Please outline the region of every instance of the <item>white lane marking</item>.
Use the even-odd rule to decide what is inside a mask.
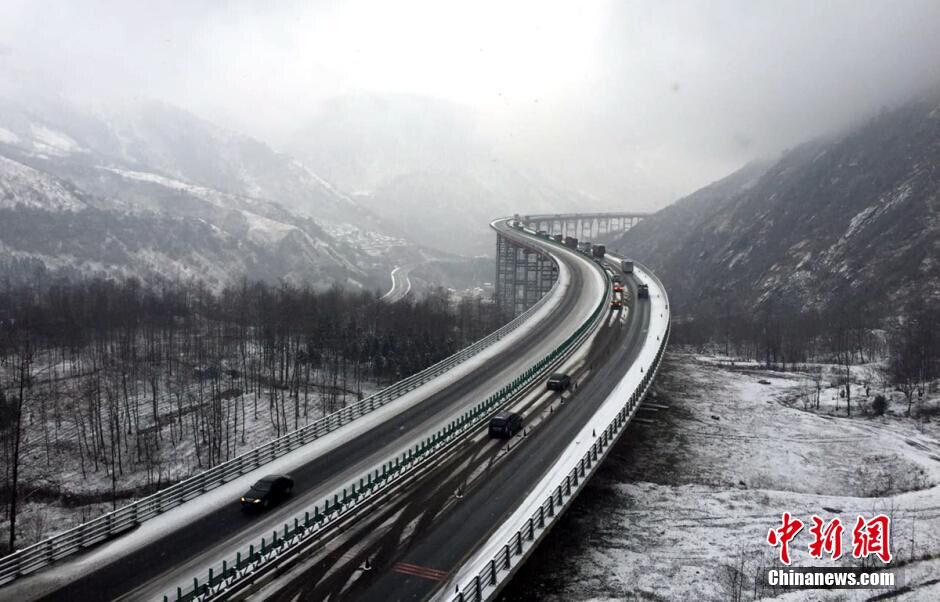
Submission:
[[[396,284],[395,275],[399,272],[401,268],[396,265],[394,269],[391,271],[390,275],[392,284],[390,290],[386,294],[381,297],[381,299],[385,299],[394,293],[396,288]]]
[[[401,296],[402,298],[406,296],[410,291],[412,287],[412,282],[411,282],[409,273],[405,271],[404,276],[406,284],[406,287],[404,291]]]
[[[408,295],[412,287],[412,283],[410,279],[409,270],[397,266],[391,271],[392,288],[384,295],[379,299],[393,302],[397,301]],[[404,290],[396,295],[396,292],[402,288],[401,279],[404,278]]]

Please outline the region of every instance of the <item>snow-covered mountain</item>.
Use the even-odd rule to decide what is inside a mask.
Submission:
[[[87,203],[81,192],[69,183],[53,176],[6,157],[0,155],[0,208],[10,209],[20,205],[28,207],[56,211],[74,211],[87,208]]]
[[[440,249],[471,255],[493,252],[494,238],[487,224],[494,218],[517,212],[553,212],[597,204],[549,183],[548,179],[500,156],[495,142],[479,131],[479,118],[465,107],[445,101],[410,95],[351,95],[324,101],[315,117],[288,135],[283,147],[345,190],[354,191],[354,199],[382,218],[382,222],[399,234]]]
[[[488,225],[492,219],[516,213],[551,213],[573,201],[577,195],[565,197],[558,191],[505,165],[495,163],[449,171],[415,171],[394,178],[378,187],[375,191],[357,197],[358,201],[396,227],[402,236],[414,237],[428,245],[441,249],[450,248],[467,255],[493,254],[495,239]]]
[[[469,109],[447,101],[412,95],[393,95],[359,94],[338,97],[322,101],[308,121],[283,135],[285,149],[342,189],[354,192],[371,191],[403,174],[431,171],[453,171],[462,168],[476,157],[486,153],[486,143],[475,130],[475,117]]]
[[[269,280],[284,279],[324,286],[337,282],[371,287],[384,281],[395,258],[388,251],[412,246],[404,240],[371,230],[369,214],[290,157],[275,153],[259,142],[227,132],[183,112],[163,105],[144,104],[138,113],[117,112],[107,117],[59,103],[39,103],[26,107],[4,100],[0,108],[0,273],[40,264],[55,272],[135,275],[146,278],[201,278],[214,287],[245,276]]]
[[[657,213],[610,245],[644,262],[661,275],[679,312],[727,311],[729,307],[750,308],[769,301],[795,310],[833,308],[847,301],[862,301],[888,309],[906,300],[940,296],[940,152],[940,104],[937,97],[915,101],[893,111],[885,111],[861,127],[838,138],[813,141],[787,153],[775,164],[753,164]]]
[[[15,146],[37,157],[60,158],[88,155],[135,170],[152,172],[238,195],[269,200],[322,221],[345,222],[362,219],[362,208],[291,156],[276,152],[262,142],[221,128],[181,109],[158,102],[142,101],[122,105],[90,108],[44,99],[26,105],[0,99],[0,143]]]

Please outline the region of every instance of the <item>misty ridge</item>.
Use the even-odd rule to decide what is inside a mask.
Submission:
[[[661,351],[670,345],[650,396],[662,418],[637,437],[590,501],[604,533],[586,546],[616,556],[604,569],[624,583],[558,566],[549,577],[521,575],[548,599],[655,595],[614,571],[637,543],[619,539],[643,505],[666,511],[648,521],[648,537],[671,519],[662,557],[693,554],[677,547],[689,520],[741,510],[749,521],[802,495],[881,501],[908,494],[934,515],[938,454],[935,422],[940,413],[940,134],[940,4],[929,0],[746,5],[736,2],[675,6],[606,2],[571,5],[535,2],[440,6],[436,3],[315,3],[136,6],[107,2],[49,8],[15,0],[0,28],[0,557],[185,480],[352,406],[466,349],[509,322],[496,293],[501,271],[492,220],[519,214],[630,212],[645,216],[626,232],[598,234],[593,242],[652,271],[669,294]],[[764,565],[738,540],[734,567],[708,558],[679,577],[672,559],[656,567],[667,599],[688,597],[702,567],[717,571],[712,599],[751,599],[742,584]],[[598,272],[599,289],[625,306],[599,305],[611,348],[641,302],[607,283],[619,266]],[[936,532],[915,553],[913,533],[906,563],[938,561]],[[788,489],[784,469],[811,472],[804,488]],[[539,563],[568,562],[567,550],[551,549]],[[865,444],[876,439],[897,444],[884,454]],[[587,352],[577,369],[600,375]],[[531,337],[569,326],[563,316]]]
[[[641,122],[650,105],[629,114],[631,103],[651,101],[628,95],[620,108],[605,101],[606,86],[594,86],[579,112],[557,113],[571,99],[531,97],[522,102],[497,92],[502,108],[418,92],[347,90],[342,86],[292,113],[293,119],[272,119],[278,101],[263,107],[254,123],[232,107],[209,118],[168,101],[77,93],[72,98],[45,90],[46,69],[31,83],[10,78],[22,68],[15,53],[4,54],[0,109],[0,274],[9,290],[99,279],[140,282],[149,287],[205,286],[217,293],[249,280],[326,292],[334,287],[382,295],[397,269],[415,298],[443,286],[459,298],[491,299],[493,278],[486,260],[494,251],[488,221],[506,214],[612,210],[650,211],[652,215],[624,236],[603,241],[657,270],[672,293],[681,327],[677,338],[698,344],[736,341],[747,355],[762,354],[766,364],[802,362],[838,339],[827,327],[884,332],[913,311],[927,324],[940,289],[935,204],[938,76],[931,65],[908,61],[901,48],[872,64],[869,76],[891,72],[897,81],[865,96],[832,95],[836,82],[817,78],[816,107],[801,98],[786,108],[764,98],[759,77],[749,89],[753,102],[779,112],[775,128],[786,124],[792,110],[802,110],[803,124],[763,133],[775,142],[762,141],[751,109],[722,115],[705,97],[693,114],[711,113],[698,127],[686,120],[699,72],[671,81],[654,101],[663,113],[656,150],[642,146],[651,124]],[[713,182],[670,205],[674,176],[709,173]],[[700,146],[708,136],[724,167],[706,167]],[[685,144],[670,153],[672,175],[664,176],[654,165],[677,139]],[[832,69],[840,56],[858,58],[871,50],[857,40],[857,56],[844,49],[818,68]],[[609,134],[619,127],[624,148],[611,148]],[[710,39],[718,55],[735,49]],[[611,79],[625,66],[607,62]],[[792,64],[776,77],[795,77]],[[810,53],[793,57],[794,65],[811,58]],[[264,138],[239,131],[265,132]]]

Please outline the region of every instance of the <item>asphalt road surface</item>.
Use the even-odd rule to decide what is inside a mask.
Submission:
[[[233,551],[270,533],[275,528],[299,515],[333,491],[339,481],[350,482],[384,461],[399,449],[435,425],[444,423],[500,388],[534,361],[570,335],[595,306],[605,286],[590,261],[575,253],[556,247],[555,253],[570,272],[570,284],[561,291],[561,300],[538,327],[528,331],[501,353],[487,361],[478,369],[365,433],[349,440],[291,472],[296,484],[292,498],[260,517],[242,513],[235,498],[231,504],[175,528],[135,549],[129,549],[113,562],[92,567],[69,583],[52,582],[55,589],[43,593],[41,600],[63,600],[162,599],[162,594],[171,594],[178,585],[186,587],[194,576],[203,577],[205,570],[216,561],[233,555]],[[510,237],[521,236],[503,223],[497,226]],[[8,587],[0,590],[0,599],[12,590]],[[44,572],[57,570],[55,565]]]
[[[552,417],[532,430],[525,438],[518,438],[510,453],[501,454],[502,442],[482,441],[480,445],[467,447],[461,456],[451,458],[449,466],[442,466],[439,475],[409,493],[409,500],[399,501],[400,508],[389,508],[393,525],[383,524],[387,517],[375,516],[375,525],[363,525],[362,539],[377,533],[366,545],[358,545],[354,538],[309,569],[291,576],[274,592],[270,586],[256,597],[277,601],[350,600],[365,601],[426,600],[434,594],[491,535],[515,511],[601,405],[641,351],[650,319],[650,300],[637,300],[626,321],[609,320],[596,338],[580,372],[590,371],[587,377],[575,376],[581,383],[565,404],[553,403]],[[632,299],[636,300],[636,281],[625,279]],[[477,478],[468,486],[466,476],[477,472]],[[461,487],[463,498],[455,499],[454,488]],[[368,558],[370,570],[361,570]]]
[[[392,287],[381,299],[389,303],[393,303],[398,301],[408,295],[411,290],[411,282],[409,276],[410,268],[397,266],[391,272]]]

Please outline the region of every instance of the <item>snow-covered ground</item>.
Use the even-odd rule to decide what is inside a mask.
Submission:
[[[21,545],[30,544],[112,510],[112,487],[111,476],[104,463],[94,464],[88,453],[82,459],[77,451],[79,427],[75,400],[81,399],[82,378],[66,378],[60,380],[54,393],[43,388],[42,396],[59,395],[60,412],[57,420],[50,405],[44,420],[38,403],[26,408],[20,481],[27,484],[21,493],[17,532]],[[153,453],[153,466],[148,470],[147,461],[139,460],[125,448],[121,472],[113,486],[118,507],[207,469],[205,444],[198,453],[191,434],[191,414],[201,411],[197,398],[198,383],[186,382],[179,399],[165,390],[160,392],[158,408],[161,424],[161,445]],[[238,425],[228,442],[230,458],[255,448],[279,435],[270,408],[271,389],[266,386],[257,394],[247,393],[225,396],[222,402],[227,422],[233,412],[238,414]],[[302,391],[296,407],[293,399],[286,400],[284,407],[287,424],[281,425],[280,434],[315,421],[329,412],[327,396],[320,387],[311,384],[306,402]],[[146,383],[137,383],[129,405],[139,413],[143,432],[153,425]],[[183,407],[183,435],[177,432],[175,441],[170,439],[168,423],[176,418]],[[338,391],[336,402],[354,402],[358,396],[354,391]],[[375,382],[362,382],[361,393],[365,398],[379,388]],[[0,536],[8,537],[8,523],[1,523]],[[278,396],[283,397],[287,393],[279,389]],[[211,394],[203,402],[208,405]],[[59,365],[60,373],[67,367]],[[295,421],[294,409],[299,411]]]
[[[85,208],[86,204],[59,180],[19,162],[0,156],[0,208],[13,208],[18,205],[47,209],[51,211],[77,211]],[[0,133],[0,142],[5,134],[3,129]]]
[[[766,543],[767,530],[778,527],[784,510],[807,523],[814,513],[827,520],[839,516],[846,527],[844,544],[850,552],[835,565],[851,566],[851,530],[857,515],[887,514],[892,520],[893,554],[911,590],[897,596],[901,600],[940,600],[940,421],[936,418],[940,395],[930,394],[920,403],[920,417],[908,418],[902,394],[894,392],[885,417],[859,412],[882,388],[873,384],[866,402],[863,386],[852,418],[845,417],[845,401],[824,381],[819,410],[809,410],[800,397],[811,374],[770,372],[690,354],[668,353],[654,395],[600,472],[566,517],[505,592],[505,599],[518,600],[534,595],[543,600],[676,599],[727,600],[740,593],[746,600],[774,593],[753,590],[753,578],[776,561],[777,551]],[[814,590],[781,594],[787,600],[868,600],[879,590]],[[794,566],[834,566],[833,560],[811,558],[807,548],[810,538],[807,527],[790,546]],[[731,574],[741,570],[746,585],[736,592]]]
[[[352,224],[344,223],[321,223],[321,225],[329,235],[348,244],[359,248],[367,255],[378,258],[386,256],[391,250],[397,247],[403,247],[409,244],[407,240],[364,229]]]

